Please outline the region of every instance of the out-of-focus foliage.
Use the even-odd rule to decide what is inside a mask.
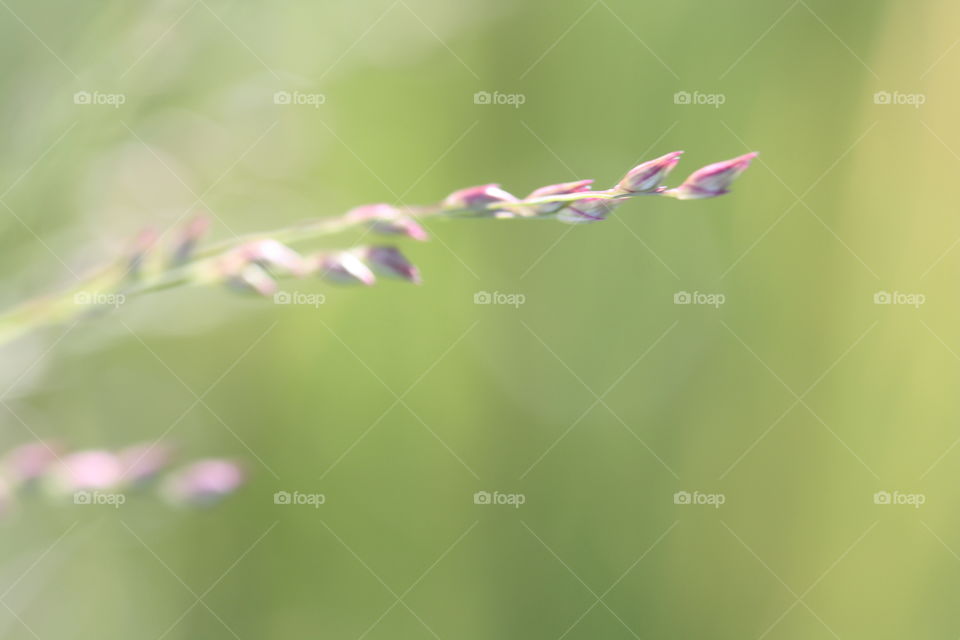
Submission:
[[[958,95],[960,9],[948,2],[729,1],[440,2],[435,0],[253,3],[212,0],[102,4],[6,0],[0,8],[0,131],[0,241],[4,304],[53,290],[116,254],[147,223],[165,229],[198,208],[211,211],[220,237],[274,227],[368,202],[432,203],[456,188],[494,181],[521,195],[542,184],[592,177],[608,187],[631,165],[676,149],[688,150],[674,175],[755,149],[762,154],[728,197],[689,203],[652,199],[629,202],[606,223],[580,227],[534,222],[432,224],[433,241],[405,247],[423,272],[424,284],[338,290],[317,282],[292,285],[324,304],[276,305],[208,289],[156,295],[92,322],[40,331],[2,350],[2,449],[46,437],[80,448],[109,448],[159,440],[194,457],[223,456],[247,461],[248,486],[210,511],[175,510],[132,495],[121,505],[59,505],[24,498],[0,529],[0,636],[14,638],[632,638],[954,637],[960,624],[954,596],[959,586],[958,439],[960,219],[953,185],[960,162]],[[522,506],[474,504],[475,492],[523,494]],[[684,490],[695,500],[724,500],[721,506],[674,503]]]

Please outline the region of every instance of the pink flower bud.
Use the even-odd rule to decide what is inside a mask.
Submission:
[[[617,189],[625,193],[649,193],[657,190],[665,177],[677,164],[683,151],[675,151],[658,158],[639,165],[630,171],[626,175],[617,185]]]
[[[465,209],[484,213],[491,216],[502,217],[513,216],[513,211],[489,209],[488,205],[496,203],[516,203],[519,199],[500,188],[500,184],[487,184],[466,188],[450,194],[442,203],[445,208],[454,209]]]
[[[749,167],[750,163],[758,154],[754,152],[729,160],[709,165],[698,170],[692,174],[678,187],[668,190],[664,194],[681,200],[707,198],[723,195],[727,193],[729,185],[742,173]]]
[[[623,200],[600,198],[587,198],[570,203],[557,213],[557,220],[572,224],[579,224],[595,222],[604,220],[615,208],[622,204]]]
[[[270,239],[266,239],[245,244],[237,249],[238,253],[247,260],[265,267],[275,268],[282,272],[300,277],[306,274],[306,266],[301,256],[296,252],[278,241]]]
[[[418,269],[404,257],[398,249],[388,246],[374,246],[361,249],[361,254],[374,270],[384,275],[406,280],[419,285],[421,281]]]
[[[545,186],[535,190],[528,195],[524,200],[533,200],[552,196],[565,195],[589,191],[594,180],[579,180],[581,181],[569,182]],[[569,203],[559,202],[547,203],[531,205],[528,207],[536,215],[543,215],[553,213],[565,207]]]
[[[181,505],[195,505],[202,506],[211,504],[236,491],[245,482],[245,475],[240,466],[231,461],[218,459],[207,459],[198,461],[176,472],[165,479],[163,493],[171,502]]]
[[[347,220],[359,222],[368,222],[371,230],[376,233],[387,235],[403,235],[419,241],[425,241],[429,238],[426,230],[411,217],[406,215],[398,209],[387,204],[374,204],[356,208],[348,212],[345,216]]]
[[[313,270],[323,279],[336,284],[361,284],[369,286],[375,283],[375,275],[362,261],[359,257],[349,252],[340,252],[340,253],[320,255],[315,258],[315,266]]]

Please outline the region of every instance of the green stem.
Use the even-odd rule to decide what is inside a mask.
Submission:
[[[131,278],[128,265],[121,262],[106,267],[62,292],[32,300],[0,313],[0,346],[38,327],[76,320],[129,298],[192,284],[206,284],[216,280],[216,265],[221,257],[249,242],[269,238],[285,244],[303,243],[338,234],[372,222],[339,216],[311,220],[271,231],[245,235],[211,244],[196,251],[187,262],[175,265],[167,264],[142,269],[135,279]],[[611,190],[583,192],[538,198],[511,203],[490,203],[485,211],[512,210],[518,214],[517,219],[544,219],[550,216],[527,215],[524,210],[535,205],[554,203],[566,203],[589,198],[621,199],[650,194],[625,194]],[[403,213],[417,219],[451,219],[487,215],[484,210],[445,208],[441,206],[403,208]]]

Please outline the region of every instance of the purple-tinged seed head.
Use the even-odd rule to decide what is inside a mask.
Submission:
[[[664,179],[679,161],[683,151],[675,151],[650,161],[641,164],[629,171],[617,185],[618,190],[625,193],[649,193],[657,191]]]
[[[377,220],[393,220],[402,215],[400,210],[393,206],[385,203],[364,205],[350,210],[343,216],[348,220],[358,222]]]
[[[360,254],[373,270],[386,276],[403,279],[416,284],[421,284],[419,271],[399,250],[391,246],[373,246],[361,248]]]
[[[254,293],[266,297],[272,296],[278,289],[278,285],[274,278],[262,267],[256,263],[232,260],[225,260],[221,265],[224,282],[232,289],[245,293]]]
[[[299,277],[307,272],[307,264],[300,255],[279,242],[272,240],[261,240],[244,244],[224,255],[218,262],[216,266],[219,276],[229,287],[242,292],[253,292],[263,296],[272,296],[278,289],[277,282],[266,267],[272,267],[284,273],[293,273]]]
[[[368,286],[375,284],[376,279],[374,274],[368,266],[356,255],[350,252],[339,252],[330,254],[322,254],[313,258],[314,264],[313,270],[320,278],[335,284],[362,284]]]
[[[30,483],[42,476],[57,462],[60,452],[58,446],[53,443],[39,441],[21,445],[9,451],[4,457],[2,465],[5,475],[14,486]]]
[[[499,184],[487,184],[467,188],[453,192],[442,203],[445,208],[454,209],[464,209],[481,212],[498,217],[505,217],[498,214],[510,212],[488,209],[488,205],[498,203],[515,203],[519,201],[516,197],[502,189]]]
[[[70,492],[82,490],[99,490],[115,488],[123,478],[123,466],[117,456],[107,450],[87,450],[77,452],[64,457],[59,465],[53,469],[53,478],[56,488]]]
[[[726,194],[731,183],[748,168],[752,160],[759,154],[752,152],[733,159],[712,164],[699,169],[692,174],[678,187],[668,190],[663,194],[682,200],[697,199],[714,197]]]
[[[429,240],[429,235],[425,228],[415,220],[409,217],[403,217],[392,221],[376,222],[372,223],[371,229],[376,233],[387,235],[402,235],[421,242]]]
[[[211,222],[209,216],[202,214],[197,214],[182,227],[172,250],[172,260],[174,264],[181,264],[191,258],[199,242],[209,229]]]
[[[234,492],[244,483],[246,475],[241,467],[233,461],[218,459],[203,459],[195,462],[169,475],[164,481],[163,492],[166,498],[175,504],[180,505],[205,506],[216,502]]]
[[[277,269],[283,273],[301,277],[306,275],[306,266],[302,257],[295,251],[283,244],[273,239],[265,239],[248,243],[238,248],[237,252],[248,261],[264,267]]]
[[[582,224],[603,221],[614,209],[622,204],[623,200],[600,198],[588,198],[570,203],[557,213],[557,220],[572,224]]]
[[[132,278],[138,277],[148,254],[153,250],[159,240],[160,235],[156,228],[152,227],[147,227],[139,232],[133,241],[127,260],[127,264],[128,276]]]
[[[153,444],[139,444],[122,449],[117,456],[123,468],[123,476],[126,482],[133,484],[140,484],[148,481],[154,477],[169,464],[172,456],[171,448]]]
[[[419,241],[426,241],[429,237],[427,231],[414,219],[397,208],[387,204],[381,203],[379,204],[365,205],[351,210],[345,214],[345,219],[355,222],[366,222],[374,233],[386,235],[403,235]]]
[[[594,180],[590,179],[556,184],[542,187],[535,190],[528,195],[524,200],[531,200],[553,196],[564,195],[589,191]],[[530,205],[529,208],[536,215],[544,215],[556,212],[565,207],[569,203],[559,202]]]

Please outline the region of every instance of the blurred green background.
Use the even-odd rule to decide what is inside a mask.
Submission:
[[[279,306],[217,290],[174,291],[145,298],[91,323],[45,329],[2,348],[3,447],[48,437],[81,449],[157,441],[178,446],[186,457],[229,456],[245,461],[249,486],[212,510],[182,512],[143,495],[117,509],[24,500],[0,527],[0,634],[5,638],[632,638],[954,638],[960,635],[960,468],[960,402],[959,218],[957,204],[960,6],[946,0],[909,3],[878,0],[475,2],[425,0],[257,3],[210,0],[139,3],[3,0],[0,4],[2,300],[7,305],[57,288],[118,253],[145,224],[165,229],[190,211],[213,211],[217,236],[268,229],[368,202],[433,203],[455,188],[493,181],[520,195],[547,183],[594,176],[605,187],[636,163],[678,148],[688,151],[670,184],[702,165],[757,149],[762,155],[729,196],[695,203],[655,199],[628,202],[604,225],[475,221],[431,224],[432,242],[404,246],[425,274],[422,288],[388,282],[364,291],[297,282],[297,290],[325,293],[326,305]],[[273,504],[276,491],[325,494],[322,507]],[[523,506],[474,504],[479,491],[524,495]],[[523,294],[522,306],[474,304],[477,292]],[[723,294],[722,306],[674,304],[679,292]],[[474,103],[480,91],[523,95],[522,106]],[[877,292],[917,294],[924,304],[875,304]],[[74,94],[123,95],[123,105],[75,104]],[[875,503],[877,492],[923,497],[923,506]],[[275,104],[277,92],[323,96],[323,104]],[[723,505],[682,504],[682,493],[722,497]],[[722,106],[695,103],[721,95]]]

